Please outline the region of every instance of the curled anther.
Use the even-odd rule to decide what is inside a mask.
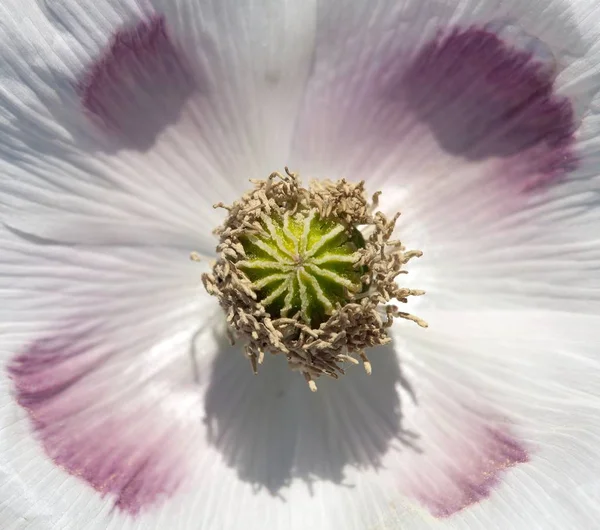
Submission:
[[[412,250],[403,253],[403,263],[408,263],[408,261],[414,258],[418,258],[422,257],[423,253],[422,251],[418,250]]]
[[[313,379],[312,378],[310,373],[308,372],[304,372],[303,374],[307,383],[308,383],[309,388],[312,392],[316,392],[317,390],[317,386]]]
[[[379,205],[379,197],[381,196],[382,192],[380,191],[376,191],[372,196],[371,203],[372,201],[371,210],[372,211],[374,211]]]
[[[421,327],[426,328],[428,327],[428,323],[422,319],[406,312],[396,311],[393,316],[405,319],[416,323]]]
[[[338,359],[342,361],[346,361],[356,365],[360,364],[358,360],[348,355],[342,354],[341,354],[337,356],[337,360]]]
[[[363,363],[364,368],[367,375],[371,375],[372,373],[372,367],[370,362],[364,351],[362,351],[358,353]]]

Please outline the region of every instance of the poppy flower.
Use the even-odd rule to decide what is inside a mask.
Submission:
[[[598,518],[599,367],[599,162],[600,12],[595,1],[348,0],[252,2],[248,0],[1,0],[0,5],[0,258],[2,383],[0,397],[1,526],[9,528],[279,529],[456,528],[593,528]],[[227,283],[252,244],[277,264],[246,265],[242,283]],[[303,319],[296,334],[266,333],[271,318]],[[267,183],[291,184],[302,178],[302,191],[279,200]],[[251,214],[248,196],[262,208],[251,233],[241,223]],[[337,243],[320,247],[335,256],[317,254],[310,245],[329,237]],[[359,309],[327,329],[348,303]],[[255,337],[243,318],[261,313]],[[387,260],[380,275],[375,255]],[[257,296],[272,280],[277,287]],[[224,236],[240,228],[233,243]]]

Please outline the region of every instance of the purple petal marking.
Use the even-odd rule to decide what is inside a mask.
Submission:
[[[110,44],[97,60],[87,68],[77,87],[84,108],[98,125],[113,137],[117,147],[145,150],[151,147],[160,133],[170,124],[176,122],[185,103],[196,88],[185,62],[173,45],[168,35],[163,17],[157,16],[140,22],[135,27],[123,28],[114,35]]]
[[[112,383],[103,373],[99,378],[96,372],[112,360],[115,354],[110,351],[100,352],[97,341],[88,337],[63,335],[40,340],[31,344],[27,350],[15,358],[9,367],[18,403],[27,410],[35,431],[49,457],[70,473],[83,479],[103,495],[113,495],[116,508],[134,515],[144,508],[172,495],[181,484],[185,473],[185,465],[180,452],[173,446],[179,435],[176,422],[165,421],[157,411],[156,403],[135,403],[135,387],[131,392],[123,394],[123,384]]]
[[[477,443],[478,450],[469,452],[472,454],[457,455],[449,474],[452,482],[452,487],[443,488],[442,491],[416,494],[417,499],[436,517],[441,518],[448,517],[491,496],[492,492],[501,484],[501,477],[504,471],[518,464],[529,462],[529,456],[526,450],[507,432],[497,429],[486,429],[481,440],[472,440]]]
[[[556,95],[554,87],[555,67],[526,49],[520,49],[504,41],[494,32],[478,28],[456,29],[439,37],[420,50],[401,79],[394,82],[390,96],[405,95],[412,110],[419,120],[427,124],[441,146],[450,153],[476,161],[498,157],[506,160],[499,173],[512,185],[516,184],[523,190],[552,183],[577,166],[577,158],[573,152],[575,121],[572,105],[567,98]]]

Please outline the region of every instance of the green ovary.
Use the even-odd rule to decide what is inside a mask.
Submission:
[[[251,281],[257,296],[272,317],[293,317],[297,315],[314,329],[327,319],[339,303],[343,305],[350,301],[351,295],[362,290],[361,276],[366,271],[354,265],[358,258],[357,250],[364,247],[364,240],[359,231],[354,228],[349,229],[342,223],[330,220],[322,220],[314,211],[286,214],[283,218],[263,216],[261,222],[262,232],[244,236],[240,239],[247,257],[236,264]]]

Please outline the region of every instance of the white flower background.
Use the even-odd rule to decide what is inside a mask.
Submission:
[[[4,529],[463,529],[595,529],[600,512],[600,360],[600,238],[600,6],[596,0],[147,0],[0,0],[0,357],[0,527]],[[227,343],[222,312],[201,286],[200,276],[214,256],[214,229],[223,217],[211,204],[232,201],[249,188],[248,178],[263,178],[287,165],[307,178],[365,180],[370,191],[381,190],[385,213],[403,212],[396,234],[409,247],[425,251],[400,280],[428,292],[406,308],[429,322],[428,330],[400,321],[392,328],[393,344],[370,352],[373,375],[352,367],[341,381],[319,380],[316,394],[278,358],[269,356],[255,377],[237,347]],[[201,265],[188,260],[191,250],[204,256]]]

